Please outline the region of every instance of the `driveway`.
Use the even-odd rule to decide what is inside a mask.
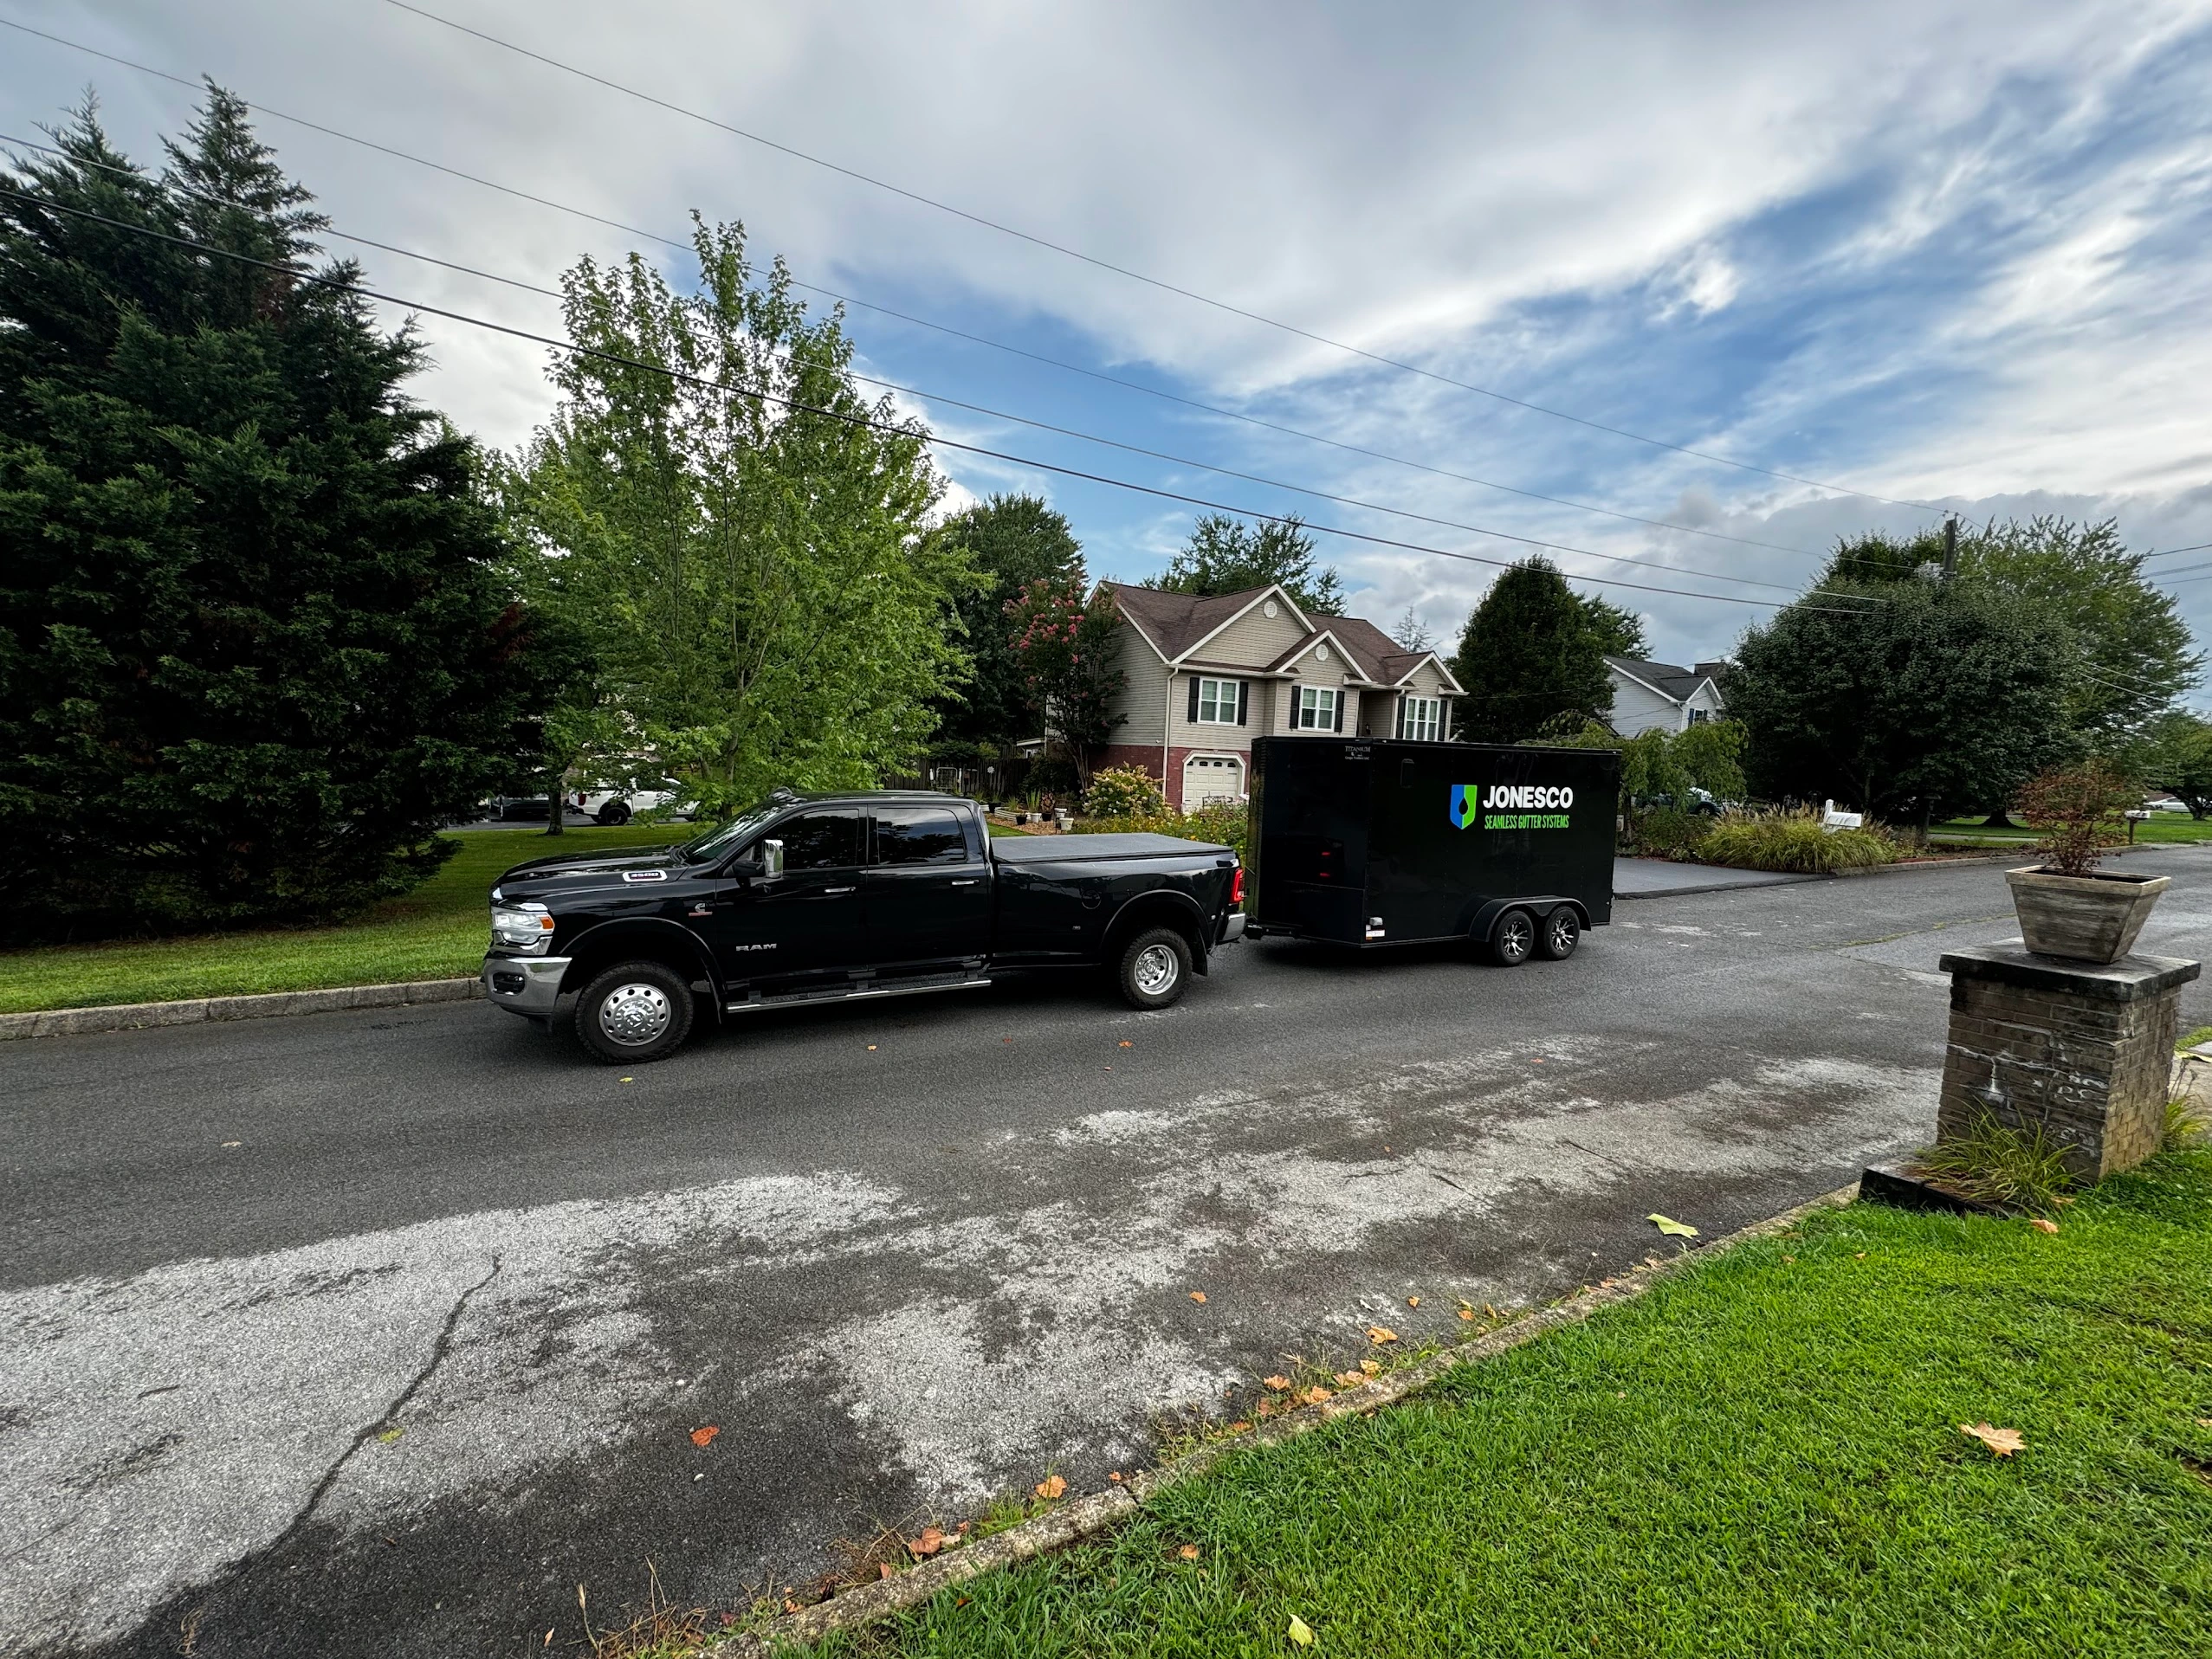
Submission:
[[[1228,1404],[1288,1353],[1347,1362],[1381,1322],[1407,1341],[1458,1330],[1456,1305],[1543,1301],[1659,1249],[1654,1210],[1718,1234],[1837,1185],[1930,1133],[1945,1008],[1937,955],[2014,933],[2002,870],[1984,866],[1625,902],[1570,963],[1498,971],[1440,951],[1342,959],[1279,941],[1239,946],[1175,1010],[1137,1017],[1085,984],[1009,984],[984,995],[798,1014],[728,1031],[626,1076],[472,1004],[9,1043],[0,1068],[0,1653],[457,1656],[577,1650],[582,1584],[596,1629],[621,1623],[647,1592],[718,1611],[805,1580],[882,1527],[959,1515],[1057,1471],[1079,1492],[1145,1460],[1162,1425]],[[2176,874],[2144,948],[2195,954],[2212,919],[2212,851],[2140,855],[2127,868]],[[2187,1019],[2212,1022],[2212,990],[2187,989]]]

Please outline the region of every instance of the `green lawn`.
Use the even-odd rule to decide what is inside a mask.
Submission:
[[[2161,813],[2136,823],[2136,838],[2138,842],[2165,843],[2190,843],[2212,841],[2212,819],[2200,821],[2181,813]],[[1931,827],[1931,836],[1988,842],[1994,845],[2031,842],[2036,838],[2034,832],[2023,829],[2010,830],[1984,829],[1980,818],[1949,821]]]
[[[251,932],[0,952],[0,1013],[459,977],[476,972],[488,941],[488,892],[499,874],[526,859],[543,854],[685,839],[698,832],[698,825],[632,825],[621,829],[571,828],[556,839],[538,828],[478,831],[450,836],[460,849],[431,879],[409,895],[385,901],[352,923],[320,928]]]
[[[1646,1298],[1446,1378],[1411,1403],[1235,1456],[1210,1474],[1170,1489],[1113,1537],[958,1586],[884,1630],[831,1639],[828,1653],[918,1656],[1522,1656],[2207,1655],[2212,1640],[2212,1154],[2189,1152],[2081,1197],[2050,1236],[2020,1221],[1925,1217],[1867,1205],[1821,1214],[1794,1236],[1752,1243],[1660,1283]],[[1983,1422],[2024,1434],[2025,1450],[2002,1459],[1959,1431]],[[1293,1615],[1316,1635],[1310,1649],[1289,1641]]]

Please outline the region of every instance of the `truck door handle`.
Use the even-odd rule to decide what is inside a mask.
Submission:
[[[848,886],[844,887],[823,888],[824,896],[835,896],[851,894],[857,890],[856,887]]]
[[[949,885],[955,888],[967,887],[978,884],[980,878],[968,878],[952,881]]]

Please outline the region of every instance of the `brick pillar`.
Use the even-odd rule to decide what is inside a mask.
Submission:
[[[2075,1177],[2092,1182],[2141,1162],[2159,1149],[2178,1017],[2179,988],[2199,977],[2200,962],[2134,954],[2110,965],[2070,962],[2014,949],[1972,948],[1944,954],[1940,966],[1952,976],[1949,1037],[1937,1117],[1938,1141],[1963,1133],[1985,1115],[2015,1129],[2039,1128],[2062,1150]]]

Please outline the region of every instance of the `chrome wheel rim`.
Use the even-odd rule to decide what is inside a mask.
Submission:
[[[1506,959],[1517,961],[1528,954],[1532,942],[1532,928],[1525,920],[1516,920],[1508,922],[1499,932],[1497,948]]]
[[[1563,916],[1554,918],[1549,926],[1549,941],[1551,948],[1556,952],[1562,953],[1572,947],[1577,938],[1578,927],[1573,917]]]
[[[1171,988],[1179,976],[1179,965],[1172,949],[1162,943],[1148,947],[1139,954],[1135,968],[1134,978],[1140,991],[1148,996],[1156,996]]]
[[[657,985],[639,982],[618,986],[601,1003],[598,1016],[598,1029],[610,1042],[625,1047],[643,1046],[657,1039],[669,1029],[674,1011],[669,997]]]

